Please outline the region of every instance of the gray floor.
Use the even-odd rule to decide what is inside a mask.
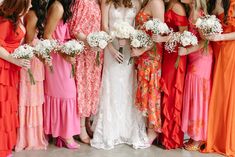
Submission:
[[[164,150],[155,146],[153,146],[147,149],[140,150],[136,150],[126,145],[120,145],[115,147],[115,149],[107,151],[103,150],[98,150],[87,145],[81,144],[81,148],[78,150],[70,150],[63,148],[58,148],[52,145],[49,146],[48,150],[44,151],[25,151],[19,152],[14,154],[14,157],[222,157],[221,155],[213,154],[203,154],[196,152],[190,152],[183,150],[179,149],[175,150]]]

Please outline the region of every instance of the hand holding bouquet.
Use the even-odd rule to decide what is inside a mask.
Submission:
[[[120,39],[130,39],[131,35],[135,32],[134,26],[133,28],[128,22],[120,21],[122,22],[115,23],[114,26],[114,30],[115,31],[111,32],[112,36],[117,38]],[[123,54],[123,48],[122,45],[119,49],[119,52]]]
[[[19,59],[24,59],[31,60],[34,56],[34,48],[26,44],[20,46],[10,55],[14,58]],[[34,86],[35,82],[31,69],[28,69],[28,72],[31,84],[33,84]]]
[[[39,40],[36,45],[35,48],[35,53],[36,57],[40,58],[38,59],[43,59],[47,65],[49,65],[51,71],[53,71],[52,58],[50,54],[53,50],[55,50],[58,45],[57,41],[55,40],[51,40],[47,39],[45,40]]]
[[[103,31],[98,32],[90,33],[87,37],[87,41],[90,47],[94,48],[103,49],[112,41],[112,37],[105,32]],[[98,51],[96,55],[96,62],[98,66],[100,63],[100,51]]]
[[[84,43],[80,41],[75,40],[71,40],[67,42],[62,45],[58,48],[60,53],[64,54],[65,56],[74,57],[81,54],[83,52],[84,48]],[[72,73],[71,73],[74,78],[75,75],[75,67],[73,63],[72,66]]]
[[[203,36],[208,36],[220,34],[223,32],[222,26],[219,19],[214,15],[206,15],[202,17],[197,19],[195,26],[196,24],[196,28],[198,28],[200,32],[201,32]],[[206,40],[204,48],[205,47],[206,49],[206,53],[207,51],[207,50],[209,42],[210,41]]]

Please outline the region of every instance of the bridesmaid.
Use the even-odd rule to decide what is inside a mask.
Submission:
[[[212,53],[212,49],[210,43],[206,49],[205,46],[205,40],[201,38],[198,31],[195,26],[196,20],[201,16],[207,14],[207,8],[206,1],[202,0],[181,0],[182,3],[188,4],[190,8],[189,25],[189,31],[195,34],[198,38],[199,42],[198,46],[193,46],[185,48],[179,47],[179,54],[183,56],[188,54],[188,59],[187,72],[185,80],[185,84],[183,100],[182,126],[182,131],[190,136],[190,140],[185,144],[185,149],[190,151],[194,151],[199,150],[201,145],[207,138],[207,133],[208,109],[211,90],[211,84],[212,64],[213,60]]]
[[[18,122],[18,95],[19,75],[20,69],[18,66],[26,68],[30,68],[30,61],[23,59],[16,59],[12,58],[10,54],[19,46],[23,39],[25,34],[25,29],[23,25],[22,18],[28,11],[31,5],[31,0],[22,1],[22,0],[5,0],[1,3],[0,10],[0,71],[0,140],[0,157],[12,156],[12,150],[16,143],[17,132]]]
[[[132,56],[136,58],[135,62],[137,70],[137,83],[138,85],[136,93],[136,98],[135,103],[137,108],[147,117],[148,125],[148,134],[150,145],[155,140],[159,133],[161,133],[161,117],[160,113],[161,107],[160,108],[161,94],[160,87],[161,69],[162,53],[163,49],[161,44],[156,44],[157,48],[157,54],[154,50],[152,46],[146,48],[138,49],[132,49]],[[144,0],[142,8],[136,17],[136,27],[139,29],[144,29],[143,24],[147,21],[153,18],[157,18],[164,22],[164,2],[161,0]]]
[[[174,53],[170,53],[165,50],[163,54],[162,71],[162,84],[163,88],[162,107],[162,120],[163,122],[162,127],[161,142],[163,146],[167,149],[171,149],[178,148],[183,146],[183,137],[184,135],[181,129],[182,121],[181,116],[182,114],[183,96],[184,81],[186,73],[186,56],[180,57],[177,68],[174,66],[177,61],[178,57],[178,53],[177,48]],[[165,19],[168,26],[174,30],[174,32],[182,32],[187,29],[188,23],[185,10],[183,5],[177,0],[170,0],[167,4],[167,9],[165,13]],[[157,42],[161,39],[161,37],[157,36],[153,36],[153,40]],[[162,37],[163,42],[166,38],[165,42],[171,37],[167,36]]]
[[[84,52],[76,58],[77,62],[77,70],[76,74],[77,94],[77,100],[79,108],[79,114],[81,117],[81,132],[80,137],[81,141],[87,144],[90,144],[90,139],[87,133],[85,125],[85,118],[97,114],[97,107],[99,100],[99,94],[101,82],[102,60],[102,58],[100,64],[98,67],[95,61],[96,59],[96,54],[88,45],[86,39],[88,34],[100,31],[101,27],[101,13],[100,6],[98,0],[76,0],[75,4],[73,8],[73,15],[72,19],[70,23],[70,30],[75,38],[86,43],[86,48]]]
[[[80,134],[80,124],[78,111],[76,101],[76,91],[75,80],[71,76],[71,64],[75,64],[75,58],[64,56],[57,53],[52,53],[53,61],[53,67],[54,69],[53,74],[47,67],[45,70],[46,77],[45,82],[45,93],[44,116],[44,130],[46,134],[52,134],[53,137],[57,137],[56,145],[59,147],[65,146],[69,149],[76,149],[80,146],[74,141],[73,136]],[[73,0],[50,0],[48,7],[48,13],[44,33],[44,39],[55,39],[62,43],[70,39],[69,31],[68,22],[72,15],[71,8],[73,4]]]
[[[221,0],[210,0],[211,8],[209,9],[211,13],[216,15],[221,21],[223,25],[223,30],[224,34],[207,37],[207,39],[213,41],[213,47],[215,56],[215,60],[214,75],[212,92],[209,111],[208,131],[207,146],[206,151],[210,152],[214,151],[227,156],[235,157],[235,106],[235,102],[234,98],[235,94],[235,34],[235,0],[219,1]]]
[[[20,83],[19,111],[20,125],[18,131],[18,135],[17,144],[15,150],[20,151],[24,149],[30,150],[31,149],[46,149],[48,144],[45,138],[43,130],[43,124],[42,105],[44,102],[44,90],[43,86],[44,74],[44,68],[42,63],[36,58],[34,58],[31,63],[31,68],[36,84],[32,86],[28,77],[27,71],[24,69],[21,70]],[[32,0],[32,7],[25,17],[26,35],[25,42],[32,45],[36,44],[36,35],[38,31],[38,38],[41,38],[43,34],[43,24],[45,17],[47,1],[43,0]]]

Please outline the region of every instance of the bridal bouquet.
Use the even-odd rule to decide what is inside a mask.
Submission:
[[[20,46],[10,55],[14,58],[19,59],[24,59],[31,60],[34,56],[34,48],[26,44]],[[28,72],[31,84],[35,84],[35,82],[31,69],[28,69]]]
[[[131,43],[130,45],[134,48],[146,48],[148,46],[152,45],[153,43],[149,35],[147,35],[144,31],[140,30],[136,30],[135,33],[132,34],[130,38]],[[131,57],[129,61],[129,63],[131,63],[133,58]]]
[[[115,23],[114,26],[114,31],[111,32],[111,36],[121,39],[130,39],[131,35],[135,32],[134,26],[133,28],[128,22],[120,21],[122,22]],[[120,47],[119,50],[120,53],[123,53],[123,47]]]
[[[198,28],[203,35],[206,36],[210,35],[221,34],[223,31],[222,26],[219,19],[214,15],[206,15],[202,17],[197,19],[195,26],[196,24],[196,28]],[[204,48],[205,47],[206,49],[206,53],[207,51],[207,50],[209,42],[210,41],[206,40]]]
[[[192,33],[188,31],[184,31],[181,35],[179,32],[173,33],[172,34],[170,39],[166,42],[164,46],[166,51],[167,50],[170,53],[175,52],[175,49],[178,44],[182,46],[182,47],[186,47],[191,45],[194,46],[198,44],[198,40],[196,36]],[[176,61],[175,66],[177,69],[179,62],[180,56],[178,56]]]
[[[71,40],[67,42],[62,45],[58,48],[60,53],[65,54],[65,55],[70,57],[74,57],[81,54],[83,52],[84,48],[84,43],[80,41],[75,40]],[[74,78],[75,74],[75,67],[72,63],[72,75]]]
[[[144,26],[147,31],[150,31],[154,34],[160,35],[165,34],[169,34],[171,31],[167,25],[167,24],[163,22],[158,19],[152,19],[144,23]]]
[[[108,44],[109,43],[112,41],[112,37],[105,32],[103,31],[98,32],[90,33],[87,37],[87,41],[90,47],[94,48],[97,47],[101,49],[104,49]],[[96,55],[96,62],[98,66],[100,63],[100,51],[98,51]]]
[[[50,54],[53,50],[55,50],[58,45],[57,41],[55,40],[51,40],[48,39],[44,40],[39,40],[36,45],[35,48],[35,53],[37,57],[44,60],[46,64],[48,64],[50,68],[51,71],[53,71],[52,58]]]

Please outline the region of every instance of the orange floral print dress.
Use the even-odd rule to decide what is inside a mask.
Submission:
[[[161,68],[162,54],[163,48],[162,50],[162,45],[158,44],[156,44],[156,49],[154,52],[154,48],[148,51],[147,51],[143,54],[135,59],[135,61],[137,72],[137,87],[135,104],[140,111],[147,117],[150,124],[154,125],[154,128],[156,132],[161,132],[161,115],[160,110],[161,110],[160,106],[161,98],[160,81],[161,75]],[[141,11],[137,14],[136,19],[136,24],[137,28],[144,30],[143,25],[146,22],[151,19],[152,19],[152,17],[143,11]],[[147,33],[151,35],[151,33],[147,32]]]

